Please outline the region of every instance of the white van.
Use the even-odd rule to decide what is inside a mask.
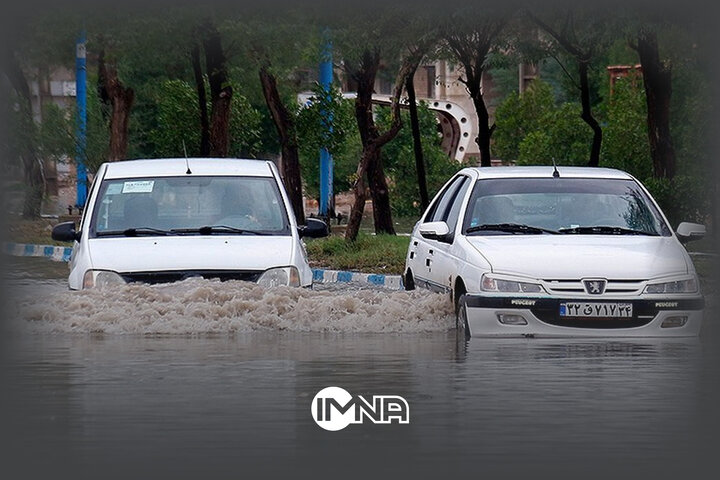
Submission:
[[[105,163],[97,171],[79,227],[73,221],[56,225],[52,233],[53,240],[74,242],[70,264],[69,287],[74,290],[134,282],[165,283],[195,277],[243,280],[268,285],[311,286],[312,274],[301,237],[326,237],[329,227],[318,219],[309,219],[306,226],[298,226],[278,172],[273,162],[238,159],[179,158],[171,159],[135,160]]]

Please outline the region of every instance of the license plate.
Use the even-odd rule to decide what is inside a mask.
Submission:
[[[603,303],[581,302],[567,302],[560,304],[560,317],[600,317],[623,318],[628,318],[632,317],[632,303]]]

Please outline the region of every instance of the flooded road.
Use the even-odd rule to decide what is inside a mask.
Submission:
[[[3,384],[4,463],[27,478],[49,473],[55,476],[106,477],[237,478],[248,475],[365,477],[379,474],[421,478],[462,474],[575,478],[642,475],[696,477],[712,466],[718,443],[720,343],[716,304],[711,302],[700,338],[631,340],[576,339],[457,340],[449,307],[441,296],[336,286],[307,291],[281,289],[265,292],[253,286],[196,281],[165,287],[134,286],[112,291],[77,294],[65,291],[66,266],[41,259],[12,259],[6,269],[6,300]],[[309,409],[315,393],[330,385],[361,395],[401,395],[410,405],[409,425],[351,425],[336,433],[317,427]]]

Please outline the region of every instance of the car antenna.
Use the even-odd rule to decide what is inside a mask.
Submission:
[[[555,178],[559,178],[560,176],[559,172],[556,165],[555,158],[553,157],[552,159],[554,171],[553,169],[553,177]]]
[[[188,159],[186,147],[184,140],[183,138],[182,143],[183,143],[183,147],[186,163],[187,169],[186,174],[192,174],[192,173],[190,169]]]

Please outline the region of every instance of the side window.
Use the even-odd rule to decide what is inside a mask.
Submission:
[[[449,208],[459,189],[467,177],[463,176],[458,176],[443,192],[426,216],[424,220],[426,222],[446,221],[448,217]]]
[[[471,183],[470,179],[467,177],[463,177],[464,179],[456,193],[450,205],[450,208],[446,219],[445,220],[449,227],[450,233],[455,231],[463,201]]]
[[[98,175],[96,174],[93,178],[92,182],[89,188],[86,192],[86,199],[85,204],[83,207],[83,211],[78,228],[78,231],[82,231],[83,226],[85,223],[87,215],[89,208],[89,202],[97,182]]]

